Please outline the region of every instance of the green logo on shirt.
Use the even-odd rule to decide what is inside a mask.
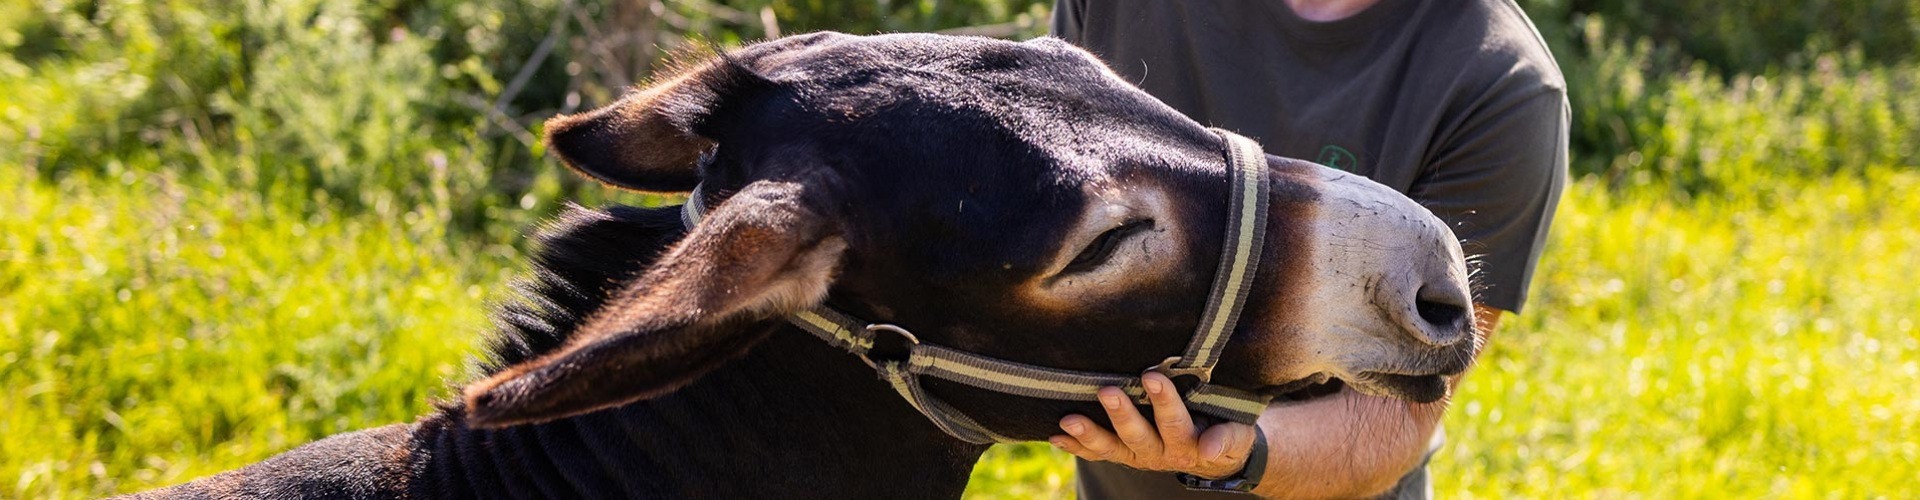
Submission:
[[[1349,151],[1337,145],[1328,144],[1323,147],[1319,153],[1317,163],[1352,173],[1359,163],[1357,157]]]

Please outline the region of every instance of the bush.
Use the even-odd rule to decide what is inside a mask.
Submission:
[[[1619,0],[1525,0],[1521,1],[1553,51],[1565,75],[1572,109],[1571,150],[1575,174],[1602,176],[1610,186],[1665,186],[1674,197],[1688,198],[1729,189],[1770,189],[1780,177],[1792,182],[1811,177],[1854,175],[1881,167],[1910,168],[1920,164],[1920,61],[1913,55],[1914,39],[1920,35],[1920,10],[1889,0],[1830,1],[1808,6],[1798,2],[1627,2]]]
[[[1562,60],[1574,109],[1573,146],[1577,172],[1604,176],[1614,185],[1668,184],[1680,196],[1733,188],[1767,188],[1766,179],[1795,179],[1844,174],[1857,175],[1873,169],[1920,166],[1920,60],[1878,65],[1858,50],[1817,55],[1809,72],[1780,71],[1722,77],[1703,61],[1685,59],[1680,69],[1663,69],[1653,44],[1645,39],[1630,45],[1603,43],[1606,26],[1598,17],[1585,19],[1586,49]]]
[[[1725,74],[1760,73],[1780,69],[1806,69],[1821,55],[1832,50],[1858,50],[1864,60],[1881,65],[1911,61],[1920,35],[1920,10],[1909,0],[1754,0],[1731,2],[1693,0],[1679,1],[1573,0],[1569,11],[1608,19],[1608,36],[1622,40],[1647,39]]]
[[[332,204],[393,215],[419,205],[473,207],[488,195],[499,158],[516,154],[499,141],[474,141],[470,135],[481,119],[461,101],[491,79],[471,58],[439,64],[432,54],[443,45],[484,46],[486,41],[464,38],[454,45],[381,20],[391,15],[376,6],[350,2],[252,0],[230,3],[51,2],[11,27],[12,55],[0,61],[0,88],[20,98],[0,107],[8,122],[0,128],[0,140],[23,145],[2,159],[26,164],[50,180],[78,172],[179,170],[210,182],[299,206]]]

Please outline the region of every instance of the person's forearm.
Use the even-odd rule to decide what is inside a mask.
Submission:
[[[1365,395],[1348,388],[1332,395],[1305,402],[1272,406],[1262,415],[1260,429],[1267,435],[1269,446],[1267,474],[1255,492],[1269,498],[1350,498],[1380,493],[1392,487],[1399,477],[1417,465],[1443,411],[1445,403],[1413,404],[1385,397]]]
[[[1446,401],[1422,404],[1362,394],[1347,388],[1333,395],[1305,402],[1270,406],[1260,419],[1260,429],[1268,437],[1269,453],[1266,474],[1255,493],[1268,498],[1324,498],[1369,496],[1387,491],[1422,458],[1446,408]],[[1483,343],[1497,327],[1500,310],[1476,305],[1476,317]]]

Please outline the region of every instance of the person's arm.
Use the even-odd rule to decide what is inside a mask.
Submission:
[[[1305,402],[1273,404],[1263,413],[1257,428],[1269,441],[1266,475],[1254,493],[1268,498],[1320,498],[1365,496],[1385,492],[1420,461],[1444,411],[1446,401],[1422,404],[1363,394],[1345,388],[1338,393]],[[1061,420],[1061,428],[1069,433],[1049,439],[1056,446],[1085,460],[1117,462],[1137,469],[1185,472],[1214,479],[1240,472],[1252,447],[1255,426],[1233,423],[1216,425],[1202,431],[1194,426],[1185,406],[1164,375],[1148,374],[1144,381],[1156,416],[1149,421],[1115,388],[1104,389],[1100,396],[1116,431],[1109,431],[1083,416],[1073,414]],[[1484,342],[1498,324],[1500,310],[1476,304],[1476,315]]]
[[[1445,411],[1447,400],[1428,404],[1411,403],[1384,397],[1365,395],[1346,387],[1334,395],[1292,405],[1275,405],[1261,417],[1260,428],[1268,436],[1269,449],[1267,474],[1255,493],[1265,497],[1308,498],[1360,497],[1389,491],[1409,471],[1413,470],[1430,450],[1430,441]],[[1476,304],[1476,313],[1483,342],[1488,341],[1500,318],[1500,310]],[[1462,377],[1456,376],[1450,381],[1456,387]],[[1328,457],[1346,457],[1342,460],[1332,460]]]

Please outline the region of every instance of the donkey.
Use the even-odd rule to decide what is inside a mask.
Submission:
[[[597,111],[550,120],[545,140],[567,166],[609,185],[650,192],[689,192],[712,211],[690,228],[678,208],[570,209],[546,230],[521,302],[502,308],[483,377],[418,421],[329,437],[241,469],[150,493],[154,497],[524,498],[529,497],[958,497],[985,445],[954,438],[928,420],[856,357],[804,333],[782,318],[821,305],[910,328],[917,340],[1026,364],[1092,372],[1139,373],[1185,345],[1201,318],[1229,222],[1229,167],[1222,138],[1116,77],[1091,55],[1054,38],[1018,42],[915,34],[865,37],[820,33],[764,42],[713,58]],[[1413,202],[1381,185],[1308,162],[1256,154],[1267,175],[1266,241],[1212,383],[1277,396],[1336,379],[1366,392],[1421,402],[1445,397],[1445,377],[1465,370],[1477,350],[1461,248],[1443,224]],[[1104,415],[1096,403],[1021,396],[929,379],[923,389],[1008,440],[1044,440],[1065,414]]]

